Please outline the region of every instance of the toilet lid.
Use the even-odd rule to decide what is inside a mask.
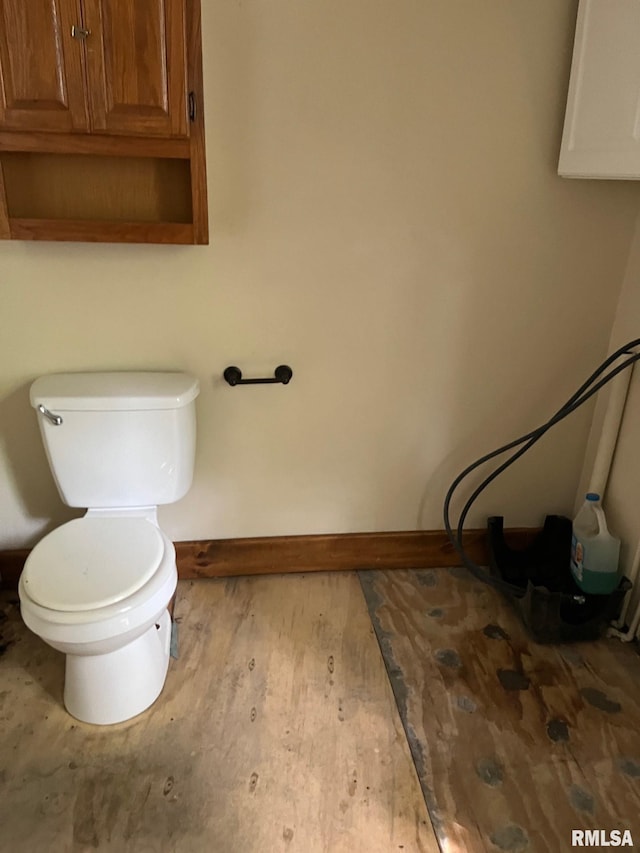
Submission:
[[[26,561],[23,573],[24,590],[34,602],[46,608],[62,611],[80,611],[97,609],[121,601],[138,590],[153,576],[160,564],[164,553],[164,540],[157,527],[143,518],[85,518],[66,523],[45,537],[33,550]]]

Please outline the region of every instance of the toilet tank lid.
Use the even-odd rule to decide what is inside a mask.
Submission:
[[[40,404],[53,411],[138,411],[182,408],[194,400],[199,392],[199,381],[191,375],[183,372],[121,372],[88,372],[51,374],[35,379],[30,390],[30,403],[36,409]]]

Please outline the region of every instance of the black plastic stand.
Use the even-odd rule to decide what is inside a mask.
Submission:
[[[598,639],[607,625],[619,614],[625,594],[632,587],[627,577],[622,577],[616,590],[608,595],[587,595],[579,588],[571,575],[570,566],[572,523],[570,519],[550,514],[545,520],[543,529],[528,548],[518,550],[510,548],[504,539],[503,516],[493,516],[488,519],[490,570],[493,575],[521,588],[522,595],[507,596],[534,640],[541,643],[573,642]]]

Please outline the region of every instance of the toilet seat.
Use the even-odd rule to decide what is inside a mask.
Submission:
[[[165,552],[164,539],[159,529],[146,519],[138,517],[84,517],[64,524],[45,537],[32,551],[25,564],[22,579],[25,591],[33,602],[50,610],[69,612],[97,610],[116,603],[134,594],[153,577],[161,563]]]

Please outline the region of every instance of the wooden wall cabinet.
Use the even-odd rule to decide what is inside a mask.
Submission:
[[[81,20],[80,3],[75,0],[56,0],[26,3],[19,0],[0,0],[0,73],[2,80],[0,91],[0,130],[32,130],[58,132],[87,131],[89,126],[84,87],[83,55],[71,35],[71,28]]]
[[[640,36],[640,3],[636,0],[580,0],[578,11],[571,73],[558,171],[562,177],[640,179],[640,52],[637,47]]]
[[[0,0],[0,238],[123,242],[208,243],[208,233],[202,79],[200,0]]]

